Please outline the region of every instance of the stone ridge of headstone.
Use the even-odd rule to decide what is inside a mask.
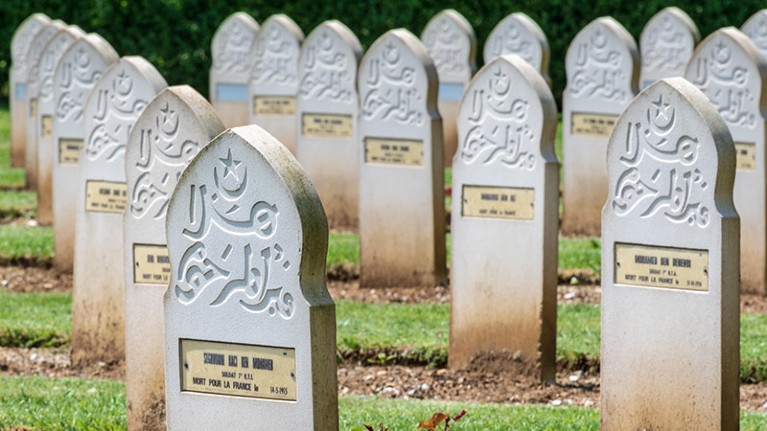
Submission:
[[[654,15],[646,24],[641,33],[639,42],[641,63],[640,80],[640,85],[643,89],[658,79],[676,76],[683,76],[687,64],[701,38],[699,30],[693,20],[682,10],[674,6],[665,8]]]
[[[762,56],[767,57],[767,9],[763,9],[751,15],[741,27],[741,31],[749,37],[756,45]]]
[[[550,59],[550,50],[547,38],[540,26],[532,18],[521,12],[516,12],[505,17],[496,25],[486,39],[483,54],[484,62],[488,63],[500,55],[517,54],[542,74],[550,85],[549,71]]]

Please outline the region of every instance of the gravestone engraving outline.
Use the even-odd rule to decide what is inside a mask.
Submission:
[[[505,17],[495,26],[487,38],[484,46],[483,57],[486,64],[490,63],[493,59],[502,55],[515,54],[521,57],[542,74],[546,80],[550,81],[549,75],[550,53],[549,45],[545,33],[535,21],[522,12],[516,12]]]
[[[762,55],[767,59],[767,9],[762,9],[751,16],[741,27],[741,31],[753,41]]]
[[[696,45],[700,40],[700,32],[692,19],[683,11],[676,7],[667,7],[655,14],[647,23],[643,29],[639,40],[641,61],[640,84],[643,89],[656,80],[668,77],[683,76],[688,62],[692,56]]]

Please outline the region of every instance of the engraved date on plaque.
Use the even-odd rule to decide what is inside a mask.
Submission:
[[[296,364],[295,349],[184,339],[180,339],[181,375],[181,391],[293,401],[297,400],[296,383]]]
[[[351,138],[353,135],[352,115],[332,114],[313,114],[307,113],[302,115],[302,134],[306,136],[325,138]]]
[[[736,156],[736,166],[737,170],[744,170],[751,171],[756,170],[756,146],[754,143],[740,142],[735,142]]]
[[[42,138],[48,140],[52,138],[53,117],[50,115],[43,115],[41,118],[41,134]]]
[[[534,189],[528,188],[464,185],[462,192],[462,217],[474,217],[519,220],[534,220]]]
[[[86,184],[86,211],[94,212],[113,213],[121,214],[125,211],[127,200],[127,187],[126,183],[90,180]]]
[[[393,165],[416,166],[423,166],[423,142],[414,140],[366,138],[364,147],[366,163],[372,163]]]
[[[295,97],[285,96],[255,96],[253,99],[253,111],[257,115],[275,115],[279,116],[286,115],[293,115],[295,112]]]
[[[615,243],[615,283],[634,286],[676,289],[708,292],[709,287],[708,276],[708,251],[704,250],[673,248]]]
[[[80,154],[82,150],[84,141],[81,139],[69,139],[61,138],[59,141],[59,157],[58,159],[60,164],[65,164],[78,165]]]
[[[579,135],[599,137],[609,137],[618,119],[617,115],[579,113],[573,113],[571,120],[571,133],[574,135]]]
[[[133,250],[134,272],[134,283],[147,284],[167,285],[170,281],[171,267],[167,247],[162,245],[133,244]]]

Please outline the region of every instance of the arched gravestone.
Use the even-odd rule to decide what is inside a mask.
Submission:
[[[328,228],[320,200],[301,167],[284,146],[256,125],[227,130],[203,149],[184,172],[171,198],[167,218],[167,239],[172,271],[171,283],[164,297],[167,418],[169,430],[264,429],[338,430],[335,306],[325,286],[325,262],[327,251]]]
[[[91,92],[85,107],[84,123],[86,140],[80,156],[80,174],[75,219],[76,227],[72,315],[72,358],[75,363],[100,360],[106,362],[124,358],[124,322],[125,296],[123,216],[127,203],[127,190],[125,172],[125,150],[132,127],[149,102],[168,84],[150,63],[141,57],[130,56],[122,58],[108,68]]]
[[[331,228],[356,228],[358,224],[359,195],[359,148],[357,136],[357,123],[359,111],[359,102],[356,84],[358,64],[362,56],[362,48],[356,36],[341,22],[333,20],[318,26],[307,38],[302,47],[299,62],[299,86],[296,105],[298,138],[297,143],[297,157],[321,197]]]
[[[667,7],[654,15],[643,28],[639,41],[641,62],[640,83],[642,88],[646,88],[658,79],[670,77],[683,76],[687,65],[700,38],[699,30],[692,19],[683,11],[676,7]]]
[[[474,31],[470,23],[459,13],[452,9],[446,9],[434,16],[426,25],[421,35],[421,39],[433,61],[439,78],[438,105],[439,113],[442,118],[444,149],[444,166],[450,166],[457,147],[457,140],[456,121],[459,103],[465,87],[471,79],[476,69],[476,59],[477,43]]]
[[[385,33],[369,48],[360,65],[358,83],[361,107],[359,127],[360,145],[360,199],[359,220],[361,263],[360,286],[432,286],[446,282],[443,154],[441,122],[436,108],[437,82],[436,69],[423,44],[407,30],[397,29]]]
[[[458,119],[459,148],[453,166],[451,301],[450,343],[449,358],[451,368],[467,368],[476,356],[521,352],[523,361],[533,365],[541,380],[553,381],[555,377],[557,258],[559,196],[558,163],[553,149],[557,123],[557,108],[552,94],[541,74],[518,55],[502,55],[480,70],[469,85],[460,107]],[[515,367],[514,362],[499,358],[505,367]]]
[[[547,81],[548,85],[551,85],[549,74],[550,52],[549,45],[545,34],[537,23],[524,13],[518,12],[509,15],[499,22],[490,33],[484,45],[484,61],[486,65],[496,58],[502,55],[515,54],[521,57],[540,73]]]
[[[47,26],[51,23],[50,18],[40,12],[31,15],[21,23],[14,34],[11,44],[11,52],[12,62],[10,76],[11,155],[11,167],[24,167],[26,132],[26,122],[28,107],[28,99],[27,82],[29,71],[32,66],[30,56],[31,46],[36,36]]]
[[[73,45],[66,51],[59,62],[53,79],[54,97],[56,106],[53,118],[52,203],[54,226],[54,267],[59,271],[73,271],[75,232],[75,217],[79,186],[79,159],[85,138],[84,111],[86,103],[91,91],[108,67],[120,58],[108,42],[96,34],[88,34]]]
[[[767,9],[762,9],[751,16],[741,27],[741,31],[751,39],[756,45],[763,57],[767,58]]]
[[[685,77],[707,95],[727,125],[735,143],[736,155],[736,174],[734,201],[741,220],[743,231],[749,233],[741,236],[741,286],[744,292],[767,294],[767,189],[767,169],[765,165],[765,136],[767,125],[763,113],[767,111],[767,64],[752,41],[734,27],[728,27],[717,31],[707,37],[698,47],[688,66]]]
[[[296,94],[298,90],[298,64],[301,44],[304,38],[303,33],[296,23],[283,13],[272,16],[265,22],[254,43],[251,55],[253,63],[249,92],[249,100],[250,124],[258,125],[274,136],[294,154],[296,154]]]
[[[26,132],[24,156],[24,162],[26,189],[37,190],[37,150],[38,126],[37,122],[38,112],[38,101],[37,96],[40,90],[40,80],[41,58],[43,51],[48,44],[59,31],[68,26],[60,20],[55,20],[39,32],[32,42],[29,54],[30,65],[26,88],[28,100],[28,108],[27,117],[25,122]]]
[[[259,25],[251,16],[244,12],[238,12],[231,15],[220,25],[213,38],[211,48],[212,66],[210,70],[210,100],[227,128],[248,124],[249,120],[248,107],[248,88],[252,64],[251,52],[255,38],[259,30]]]
[[[165,384],[164,367],[157,365],[164,363],[163,295],[170,281],[171,269],[165,239],[166,212],[171,195],[182,172],[199,150],[225,129],[209,102],[189,86],[167,87],[152,100],[135,123],[125,153],[128,205],[125,215],[125,261],[126,305],[125,320],[126,368],[128,428],[137,430],[148,429],[165,429],[165,424],[160,413],[164,412]]]
[[[35,169],[37,173],[37,220],[40,225],[51,225],[53,220],[52,207],[52,162],[54,150],[53,133],[54,116],[58,103],[55,97],[54,76],[60,61],[64,54],[72,45],[86,35],[79,28],[71,26],[58,32],[49,42],[41,55],[39,84],[36,96],[38,108],[37,116],[35,120],[37,124],[37,153]]]
[[[734,146],[726,125],[704,95],[683,78],[666,78],[645,89],[622,114],[611,137],[607,157],[609,176],[609,198],[604,208],[602,238],[601,429],[666,429],[737,430],[739,406],[739,337],[738,238],[741,226],[732,199],[735,162]]]
[[[636,44],[630,34],[612,17],[603,17],[593,21],[578,33],[568,49],[565,66],[568,81],[562,97],[563,111],[563,207],[562,230],[565,234],[598,235],[600,231],[601,211],[607,197],[607,169],[604,161],[609,137],[618,116],[636,94],[639,62]]]

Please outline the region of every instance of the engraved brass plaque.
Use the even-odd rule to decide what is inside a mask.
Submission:
[[[581,135],[599,137],[609,137],[618,119],[617,115],[596,114],[578,113],[573,113],[571,118],[572,122],[571,133],[574,135]]]
[[[71,139],[59,138],[59,157],[58,159],[60,164],[67,164],[78,165],[80,154],[84,144],[83,139]]]
[[[52,133],[53,119],[51,115],[43,115],[41,118],[41,134],[42,138],[47,140],[52,138]]]
[[[411,166],[423,166],[423,142],[414,140],[391,139],[369,138],[365,138],[365,162],[370,163]]]
[[[127,187],[126,183],[89,180],[86,184],[86,211],[123,214],[126,207],[127,199]]]
[[[708,292],[709,287],[708,276],[708,250],[701,250],[661,247],[616,243],[615,248],[615,283],[634,286],[676,289]]]
[[[168,251],[166,245],[157,245],[133,244],[133,251],[134,273],[134,283],[146,284],[169,285],[171,270]]]
[[[520,220],[534,220],[534,204],[535,190],[530,188],[521,188],[486,186],[463,185],[462,194],[462,217],[475,217]]]
[[[735,143],[736,155],[736,166],[737,170],[746,170],[751,171],[756,170],[756,147],[754,143],[737,142]]]
[[[351,115],[333,114],[311,114],[307,113],[302,115],[302,134],[306,136],[325,138],[349,138],[353,137],[353,124]]]
[[[296,401],[296,364],[295,349],[194,340],[180,339],[181,373],[181,390],[185,391],[256,398]]]
[[[295,112],[295,97],[285,96],[254,96],[253,101],[254,111],[256,115],[293,115]]]
[[[30,107],[30,116],[33,118],[37,117],[37,111],[38,113],[37,106],[37,100],[36,98],[32,98],[29,105]]]

